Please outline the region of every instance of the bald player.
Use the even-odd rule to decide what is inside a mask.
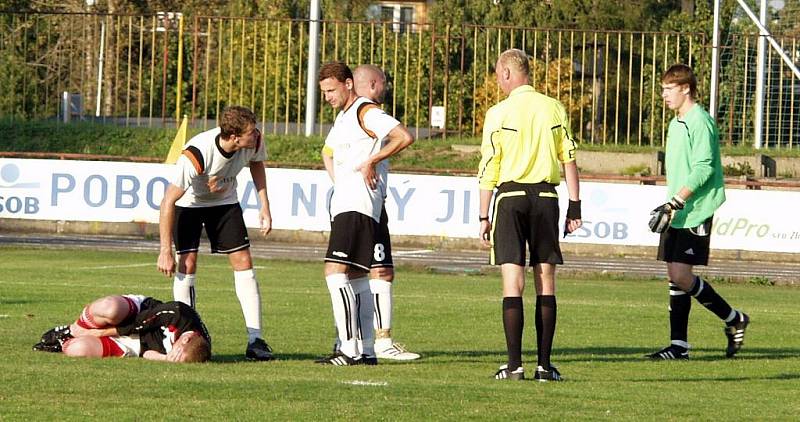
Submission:
[[[421,355],[405,350],[403,345],[394,342],[391,331],[393,303],[392,289],[395,275],[391,255],[391,249],[387,214],[384,206],[382,210],[378,233],[376,239],[383,239],[386,258],[381,262],[374,263],[369,272],[351,273],[351,279],[362,279],[369,278],[369,289],[374,301],[374,313],[364,312],[361,318],[362,335],[365,339],[369,339],[369,334],[363,335],[363,331],[368,329],[369,325],[374,326],[375,351],[377,358],[384,359],[405,361],[418,359]],[[379,67],[372,65],[360,65],[354,71],[354,90],[358,96],[366,98],[379,105],[383,104],[387,89],[386,75]],[[384,161],[380,164],[388,169],[388,162]]]

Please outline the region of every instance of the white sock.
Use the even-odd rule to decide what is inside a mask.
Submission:
[[[685,341],[679,340],[671,340],[671,344],[674,345],[682,347],[686,349],[690,349],[691,347],[689,343]]]
[[[239,271],[234,271],[235,290],[241,306],[248,334],[249,343],[251,343],[256,339],[261,337],[261,301],[258,284],[253,269]]]
[[[174,275],[173,288],[173,296],[175,301],[182,302],[192,307],[195,307],[195,291],[194,286],[196,278],[195,274],[185,274],[178,272]]]
[[[392,282],[379,279],[371,279],[369,282],[374,302],[374,322],[373,324],[377,334],[375,340],[377,348],[381,350],[390,347],[392,343],[391,333],[392,303]]]
[[[370,290],[370,285],[368,277],[364,276],[359,278],[350,280],[350,283],[356,296],[356,300],[358,307],[358,327],[360,348],[363,354],[373,358],[375,354],[374,344],[375,340],[375,333],[373,327],[374,303],[372,294]]]
[[[357,324],[358,320],[355,295],[346,274],[342,273],[337,273],[326,276],[326,282],[330,294],[334,319],[337,329],[338,336],[340,343],[340,351],[350,357],[357,357],[361,355],[357,344],[356,337]]]

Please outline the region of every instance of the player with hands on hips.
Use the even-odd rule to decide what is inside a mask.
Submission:
[[[324,269],[326,284],[329,291],[338,340],[333,354],[319,359],[316,363],[343,366],[378,363],[371,343],[373,314],[378,308],[374,305],[372,282],[365,274],[375,271],[387,273],[387,267],[392,267],[387,219],[384,204],[387,192],[388,159],[413,143],[414,139],[402,123],[384,112],[375,102],[356,93],[353,72],[342,62],[330,62],[321,67],[318,78],[320,89],[327,103],[339,111],[326,138],[322,153],[323,163],[334,185],[330,203],[331,228]]]

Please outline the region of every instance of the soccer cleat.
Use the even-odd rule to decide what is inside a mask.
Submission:
[[[508,367],[505,363],[504,365],[500,366],[499,370],[495,373],[494,378],[498,380],[502,380],[506,379],[511,380],[525,380],[523,367],[519,367],[513,371],[509,371]]]
[[[545,369],[541,366],[537,366],[534,378],[537,381],[541,382],[558,381],[562,381],[564,380],[559,372],[556,367],[551,365],[549,369]]]
[[[45,332],[42,336],[40,342],[49,344],[58,343],[62,343],[66,340],[72,337],[69,325],[60,325],[62,326],[57,326]]]
[[[688,349],[677,345],[671,344],[663,349],[654,353],[646,355],[645,356],[651,359],[656,360],[682,360],[689,359]]]
[[[69,325],[60,325],[62,326],[57,326],[45,332],[42,336],[40,342],[39,342],[33,346],[33,350],[38,351],[42,351],[56,353],[62,352],[62,346],[65,341],[73,337],[71,334]]]
[[[39,342],[33,346],[33,350],[36,351],[49,352],[54,353],[58,353],[62,352],[62,344],[59,342],[50,343],[44,342]]]
[[[372,366],[373,365],[378,365],[378,361],[377,357],[373,356],[368,356],[364,354],[362,354],[360,359],[358,361],[359,364],[364,365]]]
[[[403,361],[415,360],[420,358],[420,355],[416,353],[408,352],[403,345],[397,343],[393,343],[388,347],[381,350],[376,350],[377,358],[381,359],[385,359]]]
[[[732,358],[738,352],[744,343],[744,337],[747,326],[749,325],[750,319],[748,315],[738,310],[738,320],[735,324],[728,326],[724,329],[728,341],[726,351],[726,358]]]
[[[245,355],[247,360],[264,361],[270,361],[274,359],[273,351],[267,343],[261,338],[258,338],[252,342],[248,344]]]
[[[357,359],[350,357],[346,355],[340,351],[332,354],[332,355],[321,358],[314,362],[323,365],[344,366],[352,366],[362,364],[361,359]]]

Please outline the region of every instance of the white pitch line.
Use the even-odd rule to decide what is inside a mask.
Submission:
[[[77,267],[76,270],[95,270],[114,269],[127,268],[144,267],[153,266],[153,263],[142,263],[138,264],[111,265],[104,266],[84,267]],[[226,266],[212,265],[208,265],[204,268],[229,268]],[[264,269],[264,266],[254,266],[253,269]]]
[[[135,264],[113,265],[100,266],[86,267],[78,267],[75,269],[82,270],[106,269],[129,268],[140,267],[153,266],[153,263],[141,263],[139,264]]]
[[[352,381],[341,381],[341,383],[350,385],[365,386],[388,386],[388,382],[382,381],[368,381],[354,380]]]
[[[400,251],[394,251],[393,254],[396,255],[401,256],[406,255],[421,254],[425,254],[433,252],[432,250],[425,249],[423,250]]]

